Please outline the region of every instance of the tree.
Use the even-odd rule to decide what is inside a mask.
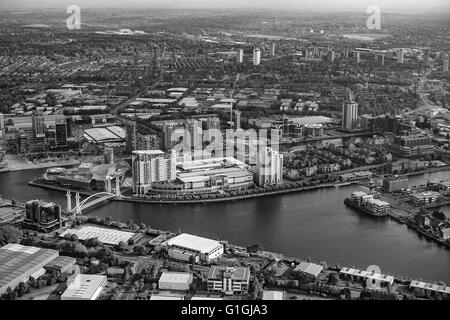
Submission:
[[[437,210],[434,210],[432,214],[433,217],[439,220],[443,220],[442,221],[446,219],[446,215],[441,211]]]
[[[338,282],[338,277],[334,272],[329,274],[327,283],[332,285],[336,285]]]
[[[0,228],[0,246],[7,245],[5,244],[12,243],[19,243],[21,238],[23,234],[21,230],[15,227],[8,225],[7,225]]]
[[[134,245],[133,251],[135,254],[140,255],[146,255],[147,251],[145,247],[142,245],[136,245],[135,247]]]
[[[117,248],[122,251],[125,251],[127,247],[127,245],[124,241],[120,241],[117,245]]]
[[[250,246],[247,246],[247,251],[250,252],[255,253],[259,252],[263,250],[263,245],[261,243],[257,243]]]

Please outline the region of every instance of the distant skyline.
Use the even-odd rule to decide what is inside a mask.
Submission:
[[[450,11],[441,10],[450,8],[448,0],[381,0],[339,0],[335,1],[327,0],[246,0],[248,1],[237,0],[132,0],[127,1],[121,0],[41,0],[37,1],[29,0],[0,0],[0,8],[5,9],[38,8],[65,8],[69,5],[73,4],[78,5],[82,8],[137,8],[200,9],[273,9],[278,9],[283,10],[288,9],[322,11],[331,11],[335,10],[342,11],[365,11],[368,6],[373,5],[377,5],[383,10],[400,13],[429,12],[450,13]]]

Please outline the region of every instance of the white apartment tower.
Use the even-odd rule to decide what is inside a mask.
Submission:
[[[132,152],[132,169],[133,189],[133,193],[137,195],[145,195],[151,187],[152,183],[157,182],[164,182],[176,180],[176,167],[175,154],[174,152],[166,153],[160,150],[138,150]]]
[[[404,56],[405,52],[404,49],[399,49],[397,53],[397,62],[401,64],[405,63],[404,62]]]
[[[357,124],[358,114],[358,105],[354,100],[353,93],[350,91],[348,96],[344,102],[343,104],[342,113],[342,128],[347,130],[351,130],[356,128]]]
[[[236,55],[237,53],[236,59],[237,57],[237,63],[243,63],[244,59],[244,53],[243,49],[238,49]]]
[[[260,49],[254,49],[253,52],[253,65],[256,66],[260,64],[261,56],[261,54]]]
[[[273,151],[270,147],[265,147],[258,152],[256,167],[256,181],[259,186],[277,185],[282,182],[283,167],[283,155],[279,154],[277,151]]]

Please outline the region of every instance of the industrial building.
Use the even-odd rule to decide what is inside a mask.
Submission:
[[[216,292],[220,292],[231,295],[237,293],[246,293],[249,287],[250,273],[250,269],[247,267],[234,267],[216,266],[212,266],[209,272],[207,282],[207,287],[208,291]]]
[[[185,291],[189,290],[189,287],[193,280],[193,274],[185,272],[168,272],[166,271],[162,273],[160,278],[158,282],[158,286],[160,290],[172,290]]]
[[[224,250],[223,244],[217,241],[184,233],[164,242],[168,250],[168,253],[171,258],[187,261],[189,261],[192,256],[195,261],[210,262],[223,254]]]
[[[0,248],[0,295],[4,294],[8,288],[14,289],[22,282],[29,281],[30,277],[37,278],[45,273],[44,267],[59,256],[58,250],[44,249],[31,246],[25,246],[13,243],[10,243]]]
[[[101,242],[105,244],[113,245],[117,245],[121,242],[127,243],[131,240],[132,241],[136,241],[141,234],[123,231],[118,230],[114,229],[104,228],[92,226],[84,226],[74,229],[69,229],[60,234],[60,237],[64,237],[67,235],[76,235],[81,242],[88,239],[97,238]]]
[[[323,269],[323,266],[317,264],[306,262],[301,262],[294,270],[294,271],[304,273],[313,277],[316,278],[319,276]]]
[[[103,275],[78,274],[70,284],[61,296],[61,300],[96,300],[105,286],[107,282],[107,277]]]
[[[283,291],[264,290],[263,289],[262,300],[286,300],[287,296],[287,293]]]
[[[110,126],[108,127],[100,127],[89,129],[84,130],[84,137],[90,142],[100,144],[111,142],[125,142],[126,134],[125,130],[117,126]]]

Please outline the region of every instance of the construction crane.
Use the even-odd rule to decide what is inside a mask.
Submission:
[[[238,82],[240,74],[238,72],[237,75],[233,85],[230,97],[231,104],[230,111],[230,127],[233,128],[233,123],[234,125],[233,118],[233,96],[235,89],[237,81]]]

